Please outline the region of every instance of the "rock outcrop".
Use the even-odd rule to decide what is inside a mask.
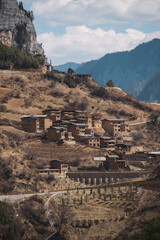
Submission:
[[[17,0],[0,0],[0,41],[4,44],[10,47],[14,47],[19,49],[23,52],[33,56],[38,55],[44,56],[44,51],[41,45],[37,43],[37,38],[35,29],[33,23],[33,13],[24,9],[23,6],[22,2],[18,4]]]

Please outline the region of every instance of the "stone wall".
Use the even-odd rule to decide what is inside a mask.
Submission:
[[[151,173],[149,172],[144,171],[142,172],[105,172],[70,172],[66,174],[69,178],[79,181],[85,184],[93,185],[105,183],[120,182],[129,181],[129,179],[139,178],[140,177],[144,178],[148,176]]]
[[[35,29],[31,18],[28,16],[27,11],[22,9],[20,10],[18,5],[17,0],[1,0],[0,15],[0,41],[4,44],[10,47],[14,47],[19,49],[23,51],[25,53],[32,55],[43,55],[44,53],[43,49],[41,45],[37,43],[37,37]]]

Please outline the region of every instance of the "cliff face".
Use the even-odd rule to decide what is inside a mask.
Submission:
[[[23,9],[23,5],[21,4],[18,5],[17,0],[0,0],[0,41],[4,44],[10,47],[14,47],[20,49],[21,51],[30,55],[43,55],[44,51],[41,45],[37,43],[37,38],[35,29],[32,20],[33,22],[33,16],[32,12],[27,11]]]

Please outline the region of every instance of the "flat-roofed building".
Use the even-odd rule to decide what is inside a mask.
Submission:
[[[80,134],[85,134],[86,133],[86,129],[88,129],[88,124],[78,123],[71,123],[68,125],[68,129],[71,133],[72,132],[73,137],[77,140],[78,139]]]
[[[84,118],[77,118],[75,119],[77,123],[83,123],[88,125],[88,128],[92,128],[92,117],[88,115]]]
[[[129,124],[123,123],[121,125],[121,131],[124,132],[129,132]]]
[[[61,175],[62,174],[66,174],[68,171],[68,164],[65,163],[59,160],[54,160],[50,161],[50,168],[53,169],[58,169]]]
[[[121,119],[103,119],[102,122],[102,126],[106,132],[107,131],[111,136],[118,136],[121,132],[125,132],[129,131],[129,129],[128,125],[125,125],[125,120]]]
[[[119,154],[125,154],[126,152],[130,152],[131,150],[132,144],[127,144],[123,143],[121,144],[116,144],[115,147],[115,151]]]
[[[28,132],[37,132],[45,130],[51,126],[52,126],[52,122],[48,116],[46,115],[26,115],[22,117],[21,120],[23,130],[27,131]]]
[[[68,129],[66,127],[62,126],[54,126],[50,127],[47,131],[47,138],[49,141],[53,141],[57,142],[61,140],[63,141],[68,140],[72,140],[74,139],[71,132],[68,132]]]
[[[78,141],[79,141],[92,147],[99,147],[100,145],[100,141],[98,137],[94,137],[93,135],[89,134],[79,134],[78,139],[77,137]]]
[[[104,165],[105,166],[107,170],[112,169],[114,170],[115,168],[115,170],[121,168],[125,168],[126,164],[126,162],[124,158],[117,156],[119,155],[113,154],[108,154],[106,157],[106,161]]]
[[[108,148],[110,150],[114,150],[115,148],[115,143],[116,143],[115,139],[114,139],[110,137],[100,137],[100,147],[103,148]]]
[[[75,117],[75,110],[62,110],[61,113],[61,119],[64,120],[74,119]]]
[[[47,109],[43,111],[43,115],[44,114],[46,115],[49,116],[50,120],[51,118],[53,122],[60,121],[61,119],[61,111],[57,109]]]
[[[74,117],[77,118],[86,118],[87,116],[87,112],[79,110],[74,110]]]
[[[102,122],[100,118],[98,117],[93,116],[92,119],[92,127],[96,128],[97,129],[101,129],[102,127]]]
[[[106,161],[106,157],[102,156],[104,157],[93,157],[93,160],[96,162],[105,162]]]

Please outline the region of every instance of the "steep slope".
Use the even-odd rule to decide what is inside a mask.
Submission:
[[[60,146],[53,142],[46,141],[44,135],[24,132],[22,129],[20,120],[23,115],[28,114],[41,114],[43,109],[47,108],[63,108],[70,107],[78,109],[84,109],[89,112],[97,114],[103,118],[123,117],[130,122],[137,121],[141,121],[149,119],[150,115],[156,109],[154,104],[140,102],[129,96],[119,88],[108,88],[98,86],[94,81],[83,78],[79,79],[77,75],[71,76],[60,73],[58,74],[54,72],[52,76],[34,72],[8,71],[0,70],[0,154],[0,195],[7,194],[7,195],[46,192],[56,190],[62,190],[82,187],[85,185],[64,178],[56,180],[47,175],[39,175],[37,169],[46,167],[52,159],[62,159],[64,162],[78,166],[93,166],[93,156],[97,156],[106,155],[107,149],[97,149],[78,144],[73,146],[68,146],[64,145]],[[71,240],[76,239],[82,240],[83,239],[112,239],[122,231],[129,227],[134,225],[133,231],[147,220],[159,216],[159,181],[155,192],[148,190],[140,190],[136,195],[134,201],[128,201],[125,188],[121,188],[124,198],[122,199],[110,199],[111,188],[107,187],[107,199],[100,198],[97,190],[94,197],[90,194],[86,197],[83,192],[56,195],[59,201],[62,201],[62,197],[67,198],[68,202],[66,205],[70,212],[74,211],[75,215],[75,220],[82,221],[95,220],[95,224],[91,226],[87,226],[83,224],[79,227],[71,226],[70,235],[67,239]],[[53,232],[46,217],[55,216],[55,214],[51,215],[57,205],[50,203],[50,208],[46,211],[46,203],[51,196],[47,194],[43,195],[35,196],[20,203],[15,202],[10,206],[6,206],[7,209],[11,207],[13,217],[11,222],[2,224],[1,228],[0,239],[3,230],[4,236],[11,236],[3,239],[24,240],[33,239],[46,239]],[[153,146],[159,147],[159,139],[158,130],[155,125],[155,131],[151,128],[152,135],[146,139],[148,149],[153,150]],[[14,235],[9,230],[14,225],[14,229],[18,228]],[[156,110],[160,112],[160,108],[157,103]],[[3,213],[0,208],[0,221]],[[155,132],[157,132],[157,140],[155,141]],[[83,199],[83,204],[81,204],[81,196]],[[135,216],[137,223],[133,220]]]
[[[152,102],[160,102],[160,72],[158,73],[152,78],[151,78],[142,91],[138,97],[139,100],[142,100]]]
[[[93,78],[97,81],[99,85],[104,85],[108,80],[112,79],[116,86],[121,88],[128,93],[132,93],[137,97],[144,87],[145,83],[159,71],[160,65],[160,39],[155,39],[151,41],[140,45],[131,51],[122,52],[107,54],[103,57],[98,60],[92,61],[85,63],[80,67],[76,69],[76,73],[89,73],[93,74]]]

